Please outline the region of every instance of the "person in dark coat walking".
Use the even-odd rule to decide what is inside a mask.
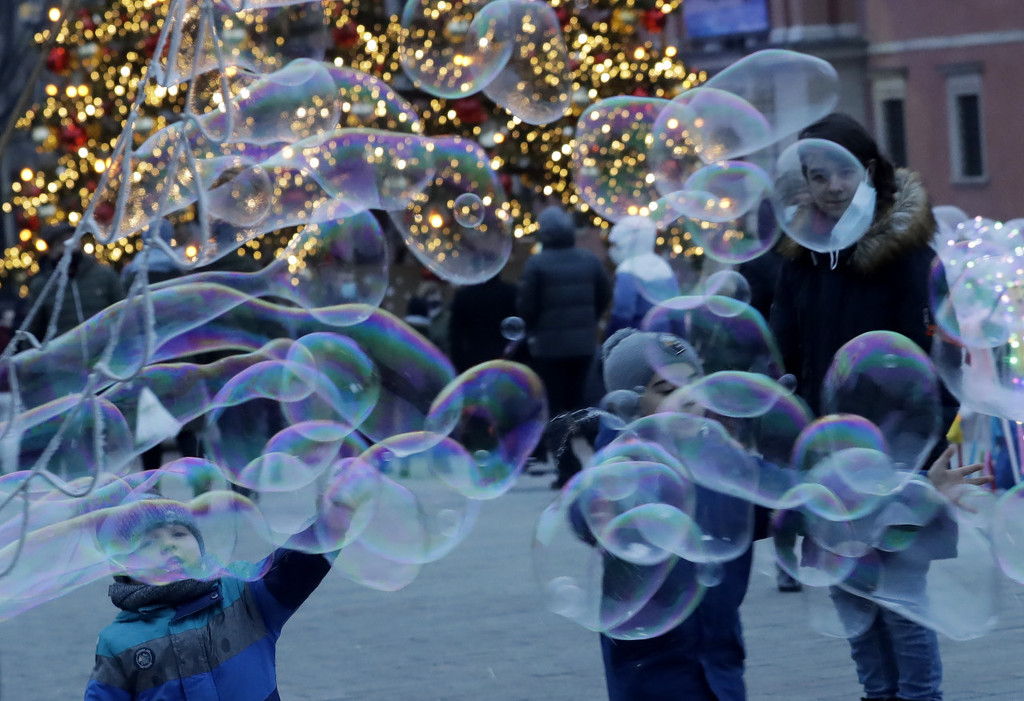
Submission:
[[[568,439],[569,423],[562,415],[582,408],[584,386],[596,347],[599,321],[611,298],[611,285],[604,268],[594,253],[575,247],[575,226],[569,213],[558,207],[552,206],[543,210],[538,217],[539,237],[544,249],[527,261],[518,285],[517,308],[526,328],[528,348],[536,371],[547,389],[550,416],[556,417],[549,432],[550,446],[556,451],[558,476],[552,488],[561,488],[570,477],[580,470],[580,463]]]
[[[903,334],[927,352],[930,346],[929,328],[928,277],[934,254],[930,246],[936,227],[927,195],[918,176],[909,170],[897,170],[881,154],[875,141],[859,123],[844,114],[832,114],[801,131],[800,138],[828,139],[844,147],[863,164],[877,193],[874,217],[867,231],[857,242],[829,260],[829,256],[815,253],[786,238],[778,248],[784,259],[771,309],[770,323],[788,371],[797,377],[797,391],[816,413],[820,413],[822,382],[837,350],[858,335],[871,331],[886,330]],[[867,698],[876,700],[896,698],[917,701],[941,700],[941,661],[935,632],[837,587],[833,589],[833,597],[841,616],[845,606],[874,610],[874,621],[865,632],[850,638],[851,653]],[[950,423],[955,413],[955,404],[947,400],[946,412]],[[813,205],[827,213],[826,203]]]
[[[502,321],[516,315],[516,288],[497,275],[482,283],[461,287],[456,290],[451,303],[448,333],[450,357],[457,371],[461,373],[477,364],[502,357],[509,340],[502,335]]]

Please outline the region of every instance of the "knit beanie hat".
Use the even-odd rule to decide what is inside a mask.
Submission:
[[[639,331],[630,327],[619,330],[606,340],[602,347],[603,371],[606,391],[627,390],[643,391],[656,372],[675,364],[688,364],[700,375],[702,371],[701,362],[695,350],[675,335],[667,333]]]
[[[99,534],[101,539],[112,552],[131,552],[136,550],[144,535],[152,529],[167,525],[180,525],[189,529],[196,539],[201,552],[205,552],[204,540],[194,516],[184,504],[154,495],[147,495],[139,500],[121,506],[101,524]]]

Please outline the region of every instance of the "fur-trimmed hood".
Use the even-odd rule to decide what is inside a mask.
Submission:
[[[937,227],[927,194],[917,173],[906,169],[898,169],[895,175],[896,191],[893,205],[873,222],[861,239],[841,255],[841,260],[846,261],[859,272],[869,273],[905,256],[912,251],[929,246],[934,236]],[[780,254],[789,259],[797,260],[814,254],[788,236],[784,236],[778,247]]]

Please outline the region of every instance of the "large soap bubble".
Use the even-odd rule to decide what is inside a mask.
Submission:
[[[432,94],[449,98],[461,97],[477,92],[490,83],[506,64],[515,48],[514,37],[517,29],[511,22],[511,9],[506,0],[494,4],[498,6],[488,13],[480,12],[489,4],[483,0],[457,0],[452,3],[435,0],[408,0],[401,16],[402,37],[399,55],[403,67],[418,87]]]
[[[655,185],[655,177],[651,172],[655,164],[648,159],[649,145],[653,143],[655,124],[667,101],[654,98],[615,97],[597,102],[583,112],[576,126],[576,148],[573,158],[576,184],[584,201],[605,219],[616,221],[628,215],[650,216],[657,221],[665,214],[665,205],[659,203],[660,195]]]
[[[886,331],[874,331],[855,337],[838,350],[823,381],[821,406],[825,412],[856,414],[874,423],[884,436],[891,455],[904,469],[915,470],[921,468],[938,439],[942,422],[942,411],[938,379],[927,355],[909,339],[897,333]]]
[[[505,40],[513,47],[504,66],[482,89],[485,94],[524,122],[532,124],[547,124],[560,118],[568,110],[572,86],[568,51],[563,37],[561,24],[553,8],[536,0],[499,0],[486,5],[474,19],[471,28],[480,25],[500,27]]]
[[[751,54],[735,62],[711,78],[702,88],[730,93],[743,100],[761,116],[768,128],[763,143],[752,139],[746,145],[746,153],[750,153],[799,130],[832,112],[839,99],[840,87],[838,74],[833,66],[823,59],[800,52],[778,49],[768,49]]]

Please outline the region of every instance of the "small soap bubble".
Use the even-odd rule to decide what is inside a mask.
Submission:
[[[795,375],[787,373],[779,378],[778,383],[785,391],[791,394],[796,391],[797,385],[798,383]]]
[[[465,227],[476,227],[483,221],[485,213],[484,204],[478,196],[472,193],[463,193],[456,198],[454,204],[454,216],[458,224]]]
[[[525,334],[525,323],[522,318],[515,316],[505,318],[501,324],[501,333],[504,338],[511,341],[518,341],[524,338]]]

